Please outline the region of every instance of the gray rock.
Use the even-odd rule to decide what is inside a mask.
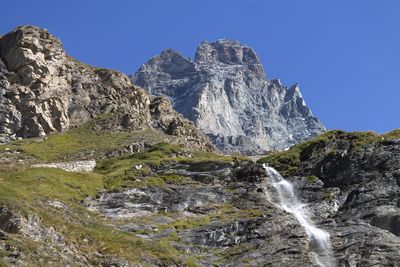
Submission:
[[[177,267],[188,253],[196,256],[196,263],[201,266],[319,266],[312,254],[313,246],[304,229],[294,215],[275,204],[278,196],[271,181],[260,164],[248,162],[211,160],[164,161],[160,164],[146,165],[149,171],[131,179],[139,179],[141,183],[111,191],[101,191],[94,197],[88,197],[82,204],[90,210],[105,216],[103,221],[114,230],[127,232],[144,242],[172,242],[177,256]],[[287,176],[293,183],[302,202],[306,203],[316,227],[329,232],[335,258],[339,266],[395,266],[400,261],[399,216],[399,142],[379,141],[359,143],[355,135],[339,132],[331,138],[320,138],[303,146],[304,150],[295,176]],[[45,227],[36,216],[24,218],[8,208],[3,220],[9,225],[10,218],[17,218],[18,232],[34,240],[50,239],[50,247],[68,246],[69,250],[62,256],[73,262],[80,261],[81,251],[64,240],[62,235],[50,227]],[[74,209],[55,199],[43,202],[44,206],[69,218]],[[84,255],[98,263],[131,264],[113,255]],[[146,178],[167,176],[174,174],[185,177],[179,180],[168,180],[158,185],[146,183]],[[144,262],[151,266],[163,265],[156,259],[143,258]],[[97,217],[90,213],[88,222]],[[285,170],[294,166],[281,165]],[[311,180],[308,175],[316,175]],[[13,234],[7,233],[11,239]]]
[[[263,168],[259,164],[249,163],[231,164],[227,162],[204,161],[185,164],[166,163],[161,167],[152,171],[158,175],[174,173],[187,176],[193,182],[179,185],[175,184],[167,184],[164,188],[148,187],[136,188],[114,192],[102,192],[94,199],[87,199],[87,205],[90,210],[99,212],[116,222],[122,219],[128,223],[118,228],[131,233],[139,232],[136,236],[148,241],[154,241],[167,237],[174,232],[181,241],[176,244],[177,250],[197,254],[201,266],[209,266],[218,263],[219,266],[245,265],[250,262],[252,266],[265,265],[290,264],[294,266],[317,266],[310,257],[308,243],[306,234],[295,218],[280,209],[269,202],[264,190],[260,190],[267,181]],[[200,218],[216,212],[226,204],[230,211],[219,219],[214,219],[202,226],[187,226],[187,228],[159,230],[164,225],[175,221],[172,216],[178,216],[182,221]],[[236,217],[243,212],[247,212],[254,209],[262,211],[262,215]],[[141,218],[146,218],[145,223],[133,223]],[[198,179],[200,174],[204,177],[214,177],[214,179]],[[218,254],[223,251],[224,257]]]
[[[216,146],[226,153],[239,152],[249,154],[260,154],[267,150],[281,150],[326,130],[306,105],[297,84],[287,89],[279,80],[268,80],[257,56],[252,49],[235,41],[225,40],[219,40],[211,43],[205,41],[198,46],[194,62],[173,50],[166,50],[143,65],[131,78],[134,83],[147,89],[150,94],[168,96],[173,103],[173,107],[209,135]]]
[[[90,202],[89,209],[93,211],[97,211],[111,218],[129,218],[152,214],[154,214],[160,211],[167,212],[198,212],[212,204],[219,204],[225,202],[230,196],[223,193],[221,187],[207,187],[195,188],[175,187],[164,189],[163,188],[136,188],[118,192],[108,192],[100,194],[99,198]]]
[[[5,232],[8,233],[17,233],[20,231],[21,227],[21,219],[19,215],[14,212],[10,209],[9,208],[0,206],[0,230]]]
[[[31,26],[21,26],[0,38],[0,133],[2,142],[21,137],[25,138],[42,136],[57,132],[63,132],[75,126],[79,126],[91,119],[95,118],[100,115],[110,114],[110,118],[105,125],[97,125],[97,127],[115,131],[135,131],[147,128],[155,128],[179,136],[182,143],[208,150],[215,150],[206,136],[199,131],[188,121],[175,112],[165,100],[151,99],[145,90],[133,85],[127,76],[112,70],[95,68],[77,61],[66,55],[61,42],[46,30]],[[158,110],[160,114],[154,114],[154,110]]]
[[[371,133],[348,133],[340,131],[333,131],[328,133],[317,142],[311,142],[303,146],[296,172],[304,178],[297,176],[290,177],[296,184],[300,194],[306,203],[312,203],[310,207],[316,216],[315,220],[320,223],[331,233],[332,244],[340,266],[399,266],[400,258],[400,210],[399,205],[400,201],[400,144],[393,140],[387,140],[382,136]],[[291,162],[275,162],[278,169],[283,172],[294,167]],[[310,182],[306,177],[312,176],[318,180]]]
[[[0,240],[6,240],[7,239],[7,235],[4,231],[0,230]]]

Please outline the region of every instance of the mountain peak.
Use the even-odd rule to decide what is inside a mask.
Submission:
[[[195,61],[201,63],[201,62],[208,63],[221,63],[229,65],[240,65],[247,66],[251,70],[257,73],[257,74],[265,77],[265,73],[261,63],[258,57],[253,49],[247,46],[240,43],[239,41],[226,39],[220,39],[214,42],[203,41],[197,48],[195,56]]]
[[[262,153],[267,150],[276,150],[283,149],[315,135],[325,130],[322,124],[314,117],[304,102],[297,84],[289,89],[283,85],[279,79],[268,81],[266,77],[262,66],[254,50],[234,40],[223,39],[212,42],[204,41],[198,46],[194,61],[188,60],[173,50],[167,50],[145,63],[131,78],[134,83],[147,89],[152,95],[167,96],[171,99],[175,109],[189,119],[210,136],[214,143],[223,151],[228,153],[239,152],[247,154]]]
[[[214,62],[216,61],[227,64],[261,64],[256,54],[253,49],[242,44],[239,41],[226,39],[220,39],[213,42],[205,41],[201,42],[197,49],[195,57],[195,61],[209,61]]]
[[[43,29],[30,25],[19,26],[9,33],[1,37],[0,42],[0,55],[9,70],[19,72],[26,71],[26,66],[35,61],[41,61],[45,62],[54,61],[58,61],[64,58],[65,52],[62,44],[59,39],[50,34],[47,29]]]

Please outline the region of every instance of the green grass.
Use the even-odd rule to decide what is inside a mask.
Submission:
[[[86,239],[89,242],[80,245],[79,250],[86,254],[92,253],[96,251],[100,252],[105,255],[116,255],[132,262],[140,262],[143,257],[151,258],[161,260],[164,264],[169,265],[173,263],[179,262],[178,257],[178,251],[170,244],[169,240],[160,240],[156,242],[150,242],[137,237],[129,233],[119,231],[111,227],[96,223],[84,225],[67,223],[65,225],[64,235],[68,236],[70,242],[83,243],[79,241]],[[54,225],[62,222],[55,220],[51,223]]]
[[[177,250],[167,242],[151,242],[145,241],[131,234],[117,230],[95,214],[88,211],[80,205],[81,201],[90,196],[95,196],[97,192],[103,188],[103,180],[104,176],[98,173],[71,173],[56,169],[37,168],[32,170],[28,168],[16,172],[0,173],[0,203],[18,211],[25,215],[35,213],[40,217],[43,225],[51,226],[66,237],[66,242],[78,244],[81,252],[89,254],[98,251],[106,255],[112,254],[134,262],[140,262],[142,257],[160,259],[167,265],[177,262]],[[46,200],[57,200],[67,205],[74,215],[68,215],[62,211],[55,211],[41,204]],[[25,243],[19,245],[29,253],[30,248],[34,251],[36,247],[28,247]],[[89,242],[82,242],[85,238]]]
[[[82,127],[72,129],[68,132],[57,134],[53,134],[44,139],[40,138],[27,139],[16,141],[6,145],[0,145],[0,152],[5,151],[6,148],[14,150],[18,150],[41,161],[45,162],[69,160],[75,160],[79,158],[85,159],[96,158],[131,143],[138,142],[145,142],[151,144],[157,143],[161,140],[172,140],[172,138],[154,130],[148,129],[137,132],[116,132],[97,130],[95,131],[91,129],[92,122]]]
[[[146,151],[129,156],[125,156],[98,161],[98,165],[93,173],[71,173],[59,169],[43,168],[32,168],[22,165],[1,169],[0,176],[0,204],[10,207],[25,216],[29,214],[36,214],[44,226],[52,227],[65,237],[65,242],[78,245],[81,252],[88,255],[96,252],[100,252],[105,255],[113,255],[130,261],[139,265],[146,259],[152,259],[165,265],[196,265],[195,255],[182,253],[174,247],[174,243],[181,242],[177,236],[171,236],[150,242],[140,238],[133,234],[120,231],[109,220],[87,210],[81,203],[89,196],[94,197],[101,190],[118,190],[124,188],[165,187],[171,184],[197,183],[188,177],[172,174],[155,174],[150,168],[159,167],[165,164],[182,162],[199,166],[211,164],[218,165],[241,159],[237,156],[229,157],[208,153],[190,152],[181,146],[167,143],[160,143],[152,146]],[[74,154],[91,150],[94,146],[99,151],[105,151],[119,145],[133,136],[117,133],[97,132],[93,134],[88,130],[77,128],[67,133],[50,136],[47,140],[39,141],[35,139],[19,141],[6,146],[12,149],[18,149],[43,161],[61,160],[66,157],[72,159]],[[196,227],[207,224],[212,220],[227,220],[233,218],[235,213],[221,207],[215,210],[210,216],[206,215],[195,219],[181,219],[178,215],[173,223],[159,228],[181,230]],[[40,242],[35,242],[24,237],[16,235],[6,242],[17,242],[19,248],[24,251],[24,255],[30,255],[26,262],[37,262],[39,255],[34,253],[40,246]],[[45,204],[47,200],[57,200],[68,206],[68,210],[58,210]],[[141,169],[137,170],[134,165],[144,165]],[[102,140],[105,136],[110,134],[110,139]],[[103,142],[99,147],[95,142]],[[187,157],[181,155],[192,155]]]
[[[400,139],[400,129],[396,129],[392,131],[384,134],[381,136],[388,140],[399,139]]]
[[[338,149],[338,143],[342,141],[350,142],[349,152],[355,152],[360,151],[368,145],[375,145],[382,142],[382,137],[391,138],[395,138],[396,136],[400,136],[400,130],[396,130],[385,135],[379,135],[373,132],[346,132],[338,130],[326,132],[314,138],[294,146],[290,150],[272,153],[258,160],[259,163],[267,163],[275,168],[285,176],[304,175],[301,171],[301,163],[312,158],[322,158],[328,156],[335,156]]]
[[[168,184],[180,184],[188,182],[189,178],[178,175],[165,174],[155,175],[151,176],[150,169],[159,167],[163,165],[168,165],[176,163],[188,164],[196,171],[201,171],[206,165],[208,170],[217,166],[231,164],[229,162],[245,160],[245,157],[233,156],[225,156],[211,153],[197,152],[190,152],[180,145],[164,143],[158,143],[150,148],[148,151],[136,153],[133,155],[107,159],[101,161],[97,163],[96,172],[104,175],[105,187],[107,190],[114,191],[121,188],[144,187],[164,187]],[[142,168],[138,170],[134,167],[142,164]],[[192,157],[183,156],[189,153]],[[175,158],[170,156],[175,154]]]
[[[94,173],[87,174],[66,172],[59,169],[36,168],[32,169],[29,168],[0,174],[0,203],[5,203],[9,205],[19,205],[19,208],[29,213],[32,203],[39,199],[56,199],[68,203],[74,204],[88,196],[94,196],[99,189],[103,187],[103,178],[101,175]]]
[[[314,183],[318,181],[318,177],[314,175],[309,175],[311,176],[307,176],[307,181],[311,183]]]
[[[183,180],[183,177],[166,175],[156,176],[151,176],[150,166],[158,166],[163,163],[174,161],[170,157],[171,153],[179,153],[183,148],[179,145],[174,145],[166,143],[160,143],[153,146],[146,152],[140,152],[133,155],[124,157],[107,159],[99,162],[95,171],[105,176],[104,183],[106,189],[112,191],[122,188],[147,187],[165,187],[165,184],[171,182],[178,182]],[[142,169],[135,169],[136,165],[142,165]]]
[[[213,222],[231,222],[237,220],[241,218],[257,218],[262,216],[266,213],[260,209],[250,209],[244,210],[236,208],[231,204],[226,203],[210,207],[210,211],[206,214],[194,217],[189,217],[181,218],[180,214],[169,213],[163,214],[175,218],[175,220],[165,225],[160,225],[159,230],[174,229],[178,232],[185,230],[192,229],[207,225]]]
[[[4,205],[26,216],[33,213],[40,218],[42,225],[53,228],[65,237],[65,242],[77,245],[82,253],[89,255],[96,252],[100,252],[105,255],[112,255],[123,258],[139,265],[146,261],[160,262],[164,265],[185,265],[196,266],[196,256],[190,253],[186,254],[178,251],[173,244],[180,241],[176,234],[151,242],[138,237],[134,234],[120,231],[114,225],[119,224],[87,210],[82,204],[87,197],[95,197],[98,192],[104,190],[113,191],[125,188],[163,187],[180,184],[198,184],[189,177],[172,174],[155,173],[154,170],[167,164],[180,163],[192,165],[197,169],[213,166],[225,165],[247,159],[237,155],[229,156],[193,151],[176,144],[174,138],[150,129],[131,133],[96,130],[96,125],[110,119],[108,116],[102,116],[80,127],[64,133],[51,135],[46,138],[38,138],[16,141],[6,145],[0,145],[0,157],[9,157],[16,160],[9,163],[0,165],[0,205]],[[173,222],[161,229],[171,228],[177,231],[200,226],[215,220],[227,220],[239,216],[238,212],[216,206],[211,215],[200,216],[196,219],[186,219],[176,216]],[[97,158],[97,167],[93,173],[73,173],[51,168],[30,168],[29,164],[39,162],[48,162],[67,161]],[[12,235],[7,242],[14,242],[24,255],[30,255],[25,261],[36,263],[41,255],[35,253],[42,244],[21,235]],[[145,142],[152,145],[145,151],[128,156],[98,160],[109,152],[133,142]],[[68,210],[54,208],[46,204],[48,200],[59,201],[68,206]],[[6,154],[5,150],[20,151],[20,154]],[[139,170],[134,167],[139,164],[143,166]],[[142,220],[140,217],[132,220]],[[18,159],[25,160],[18,163]],[[94,261],[92,265],[99,265]]]
[[[189,257],[186,261],[186,263],[187,267],[195,267],[199,266],[196,262],[196,258],[192,256],[193,257]]]
[[[194,218],[186,218],[178,219],[168,224],[164,225],[163,224],[160,228],[161,230],[170,229],[175,229],[179,231],[189,229],[193,229],[210,223],[210,216],[205,215],[207,216],[202,216]]]

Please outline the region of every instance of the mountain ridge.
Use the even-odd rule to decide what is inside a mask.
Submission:
[[[297,84],[288,88],[283,86],[279,79],[268,80],[262,65],[253,49],[233,40],[221,39],[214,42],[205,41],[199,44],[193,61],[183,56],[178,52],[172,49],[166,49],[141,66],[137,72],[130,76],[132,82],[148,90],[150,94],[168,96],[171,100],[175,109],[205,132],[219,149],[227,153],[260,154],[269,150],[282,150],[311,137],[326,130],[319,120],[315,117],[305,103]]]

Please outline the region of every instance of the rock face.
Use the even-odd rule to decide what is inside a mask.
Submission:
[[[272,200],[278,197],[271,179],[260,165],[249,162],[227,164],[207,163],[183,165],[163,165],[155,173],[184,175],[200,184],[184,184],[155,189],[134,189],[100,194],[97,199],[92,200],[90,205],[91,209],[114,219],[128,218],[153,215],[160,211],[177,213],[193,218],[202,214],[214,214],[216,207],[222,204],[229,208],[229,215],[225,214],[218,222],[212,219],[210,223],[177,232],[188,251],[196,251],[203,265],[210,266],[217,260],[221,266],[241,266],[246,262],[253,266],[261,265],[266,266],[319,266],[312,255],[309,241],[304,229],[293,215],[274,205]],[[370,134],[357,134],[341,132],[328,132],[327,134],[303,144],[297,165],[290,165],[288,158],[282,155],[279,162],[270,156],[270,164],[281,170],[293,183],[300,197],[314,216],[312,218],[319,228],[329,232],[332,244],[334,260],[339,267],[358,266],[397,266],[400,261],[400,210],[399,206],[400,186],[399,180],[400,152],[400,136],[396,139]],[[223,261],[211,251],[216,248],[224,248],[224,255]],[[139,226],[131,224],[121,226],[124,231],[137,231]],[[145,236],[150,240],[156,240],[162,236],[162,232]],[[260,215],[238,215],[257,209]],[[292,149],[282,154],[294,153]]]
[[[397,266],[400,261],[400,235],[399,231],[400,223],[400,208],[399,204],[400,188],[399,170],[400,158],[400,132],[396,131],[382,136],[371,133],[348,133],[340,131],[334,131],[325,134],[311,141],[277,156],[272,155],[267,158],[270,165],[274,166],[296,183],[303,198],[309,203],[313,203],[312,208],[322,226],[330,231],[332,243],[335,250],[339,266]]]
[[[210,43],[205,41],[198,46],[194,62],[173,50],[166,50],[143,65],[131,78],[134,83],[148,90],[149,94],[168,96],[173,103],[173,107],[209,135],[218,148],[227,153],[238,152],[249,154],[259,154],[267,150],[280,150],[314,136],[326,130],[306,105],[300,92],[298,85],[294,85],[289,88],[284,87],[279,80],[268,80],[257,56],[252,49],[235,41],[225,40],[220,40]]]
[[[187,177],[187,182],[179,184],[169,184],[165,187],[136,188],[114,192],[100,192],[95,199],[88,200],[88,208],[109,218],[115,223],[121,220],[126,223],[118,226],[120,230],[133,233],[142,232],[141,237],[152,242],[156,242],[172,233],[176,234],[180,242],[175,245],[179,250],[188,253],[195,253],[199,260],[198,264],[202,266],[210,266],[214,265],[225,266],[245,266],[250,263],[254,266],[262,265],[271,266],[283,265],[306,266],[317,266],[311,257],[306,234],[294,217],[275,206],[269,201],[266,192],[266,186],[271,186],[264,170],[261,165],[248,162],[239,163],[206,161],[207,162],[188,162],[188,164],[165,164],[155,169],[153,175],[178,175]],[[179,214],[179,221],[184,222],[181,228],[177,223],[174,229],[165,229],[165,225],[174,225],[173,214]],[[145,223],[134,221],[142,217],[153,218]],[[202,222],[190,226],[192,220]]]
[[[45,30],[32,26],[21,26],[0,38],[0,131],[3,141],[18,137],[25,138],[43,136],[51,133],[65,131],[72,127],[81,125],[91,119],[101,114],[113,114],[113,121],[110,126],[113,130],[122,130],[133,131],[150,127],[158,128],[180,136],[192,145],[209,150],[213,148],[205,136],[194,128],[191,122],[184,119],[174,111],[168,102],[152,98],[142,89],[131,84],[130,80],[124,75],[113,70],[95,68],[81,63],[67,56],[60,41]],[[186,133],[191,136],[186,137]]]

